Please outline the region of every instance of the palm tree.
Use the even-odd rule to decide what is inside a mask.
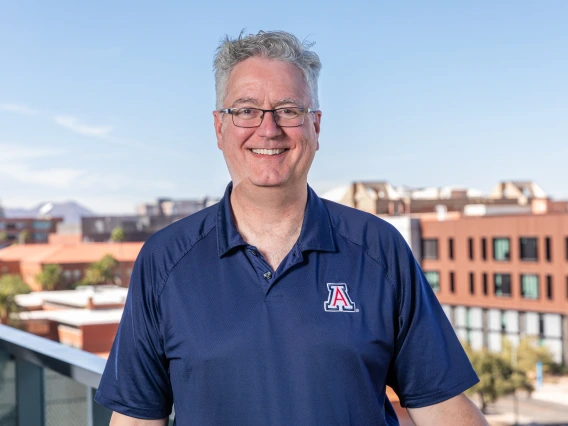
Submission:
[[[61,284],[63,272],[61,266],[54,264],[47,264],[43,265],[42,272],[36,275],[36,279],[41,285],[43,290],[53,290],[57,288]]]
[[[125,240],[125,233],[122,227],[118,226],[120,227],[116,227],[111,231],[110,240],[114,242],[121,242]]]
[[[96,285],[108,283],[114,281],[114,270],[118,264],[118,261],[110,254],[106,254],[100,261],[92,263],[85,272],[85,275],[81,283],[83,285]]]
[[[30,287],[25,283],[19,275],[5,275],[0,278],[0,323],[7,324],[9,320],[10,313],[17,312],[19,308],[15,301],[15,296],[19,294],[26,294],[31,291]]]

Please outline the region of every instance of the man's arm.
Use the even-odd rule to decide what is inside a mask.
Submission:
[[[109,426],[166,426],[168,423],[168,418],[165,418],[156,420],[152,420],[140,419],[127,416],[121,414],[116,412],[113,412]]]
[[[467,396],[461,394],[443,402],[429,406],[418,408],[408,408],[407,410],[412,420],[416,426],[447,426],[458,424],[461,426],[488,426],[488,424],[480,411],[471,401]]]

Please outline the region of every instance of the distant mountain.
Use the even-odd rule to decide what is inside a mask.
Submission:
[[[45,202],[33,208],[28,209],[8,208],[4,208],[4,213],[6,218],[31,217],[63,217],[66,224],[77,224],[81,222],[81,217],[93,216],[96,214],[77,203],[72,201],[70,202],[59,203]]]

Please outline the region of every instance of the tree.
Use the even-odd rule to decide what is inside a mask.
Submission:
[[[111,231],[110,240],[114,242],[121,242],[125,240],[125,233],[122,227],[118,226],[120,227],[116,227]]]
[[[9,322],[10,313],[18,311],[18,306],[15,301],[15,296],[19,294],[28,294],[31,290],[28,285],[25,284],[19,275],[5,275],[0,278],[0,322],[5,324]]]
[[[118,261],[111,255],[107,253],[100,261],[92,263],[86,270],[85,275],[81,283],[83,285],[96,285],[108,283],[114,281],[114,270],[118,265]]]
[[[560,371],[561,367],[554,362],[552,354],[547,347],[539,345],[536,337],[526,337],[521,339],[516,350],[518,368],[527,373],[535,373],[537,362],[542,362],[544,373],[554,373]],[[502,346],[502,354],[505,358],[512,359],[513,353],[512,343],[507,339],[503,337]]]
[[[25,244],[28,242],[30,235],[30,234],[27,230],[23,230],[19,233],[18,238],[18,243],[21,244]]]
[[[465,345],[466,352],[480,380],[478,384],[466,391],[466,394],[471,395],[477,394],[481,401],[481,410],[485,413],[488,404],[496,401],[499,397],[514,393],[518,389],[523,389],[530,392],[534,389],[527,377],[526,373],[519,368],[514,368],[511,363],[511,360],[500,354],[491,352],[486,349],[480,350],[473,350],[469,345]]]
[[[59,265],[53,264],[47,264],[42,267],[42,272],[36,275],[36,279],[41,285],[43,290],[53,290],[61,284],[62,280],[63,273],[62,269]]]

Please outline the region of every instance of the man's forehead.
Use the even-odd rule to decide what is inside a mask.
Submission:
[[[228,79],[226,100],[232,104],[241,99],[262,103],[265,97],[269,97],[271,102],[288,101],[298,104],[305,102],[304,98],[309,94],[309,88],[302,72],[296,65],[287,62],[257,57],[251,57],[237,64],[231,71]]]
[[[253,97],[241,97],[233,101],[231,106],[248,105],[260,106],[263,104],[263,100]],[[285,105],[301,105],[304,103],[300,99],[291,97],[287,97],[285,98],[281,98],[271,102],[274,107]]]

